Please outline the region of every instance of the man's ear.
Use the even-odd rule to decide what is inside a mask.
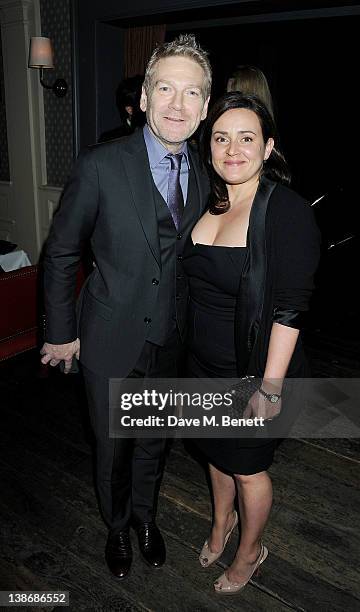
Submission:
[[[140,107],[143,112],[145,112],[147,108],[147,94],[146,94],[144,86],[142,86],[142,91],[140,101]]]
[[[201,120],[204,120],[206,118],[208,110],[208,106],[210,98],[210,95],[206,100],[204,104],[201,116]]]

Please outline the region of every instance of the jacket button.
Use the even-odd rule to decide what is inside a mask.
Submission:
[[[181,240],[183,236],[182,233],[178,233],[177,236],[177,240]]]
[[[145,323],[147,324],[151,323],[151,318],[145,317],[144,320]]]
[[[183,275],[178,274],[176,277],[176,280],[182,280],[184,278]]]
[[[182,261],[183,257],[182,255],[177,255],[177,259],[178,261]]]
[[[176,294],[176,300],[178,300],[182,298],[182,294]]]
[[[159,285],[159,280],[155,278],[152,279],[152,284],[156,286]]]

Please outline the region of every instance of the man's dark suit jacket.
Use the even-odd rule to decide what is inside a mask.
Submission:
[[[161,265],[158,230],[154,196],[154,186],[142,130],[126,138],[89,148],[79,157],[65,189],[59,209],[54,218],[47,244],[44,262],[45,301],[47,318],[46,341],[55,344],[67,343],[79,336],[81,341],[80,360],[88,369],[106,377],[124,377],[132,370],[145,343],[148,332],[147,320],[152,317],[155,308],[159,286],[151,280],[161,278]],[[76,275],[83,247],[89,238],[96,266],[83,287],[76,317],[75,296]],[[190,172],[194,172],[199,196],[199,204],[194,224],[202,214],[208,194],[207,176],[200,166],[196,151],[189,146]]]

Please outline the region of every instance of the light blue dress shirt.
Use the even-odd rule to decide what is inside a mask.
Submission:
[[[154,182],[158,190],[168,204],[168,188],[169,174],[171,166],[171,162],[166,157],[170,152],[157,140],[150,130],[147,124],[143,128],[144,138],[148,155],[150,167]],[[190,167],[187,143],[185,141],[178,153],[183,153],[180,172],[180,183],[185,205],[187,200],[189,169]]]

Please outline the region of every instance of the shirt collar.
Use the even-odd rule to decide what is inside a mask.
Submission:
[[[150,168],[153,169],[160,164],[169,153],[169,152],[155,137],[152,133],[147,124],[146,123],[143,129],[144,138],[147,149],[150,164]],[[183,154],[187,164],[188,168],[190,168],[189,156],[187,142],[184,142],[179,152]]]

